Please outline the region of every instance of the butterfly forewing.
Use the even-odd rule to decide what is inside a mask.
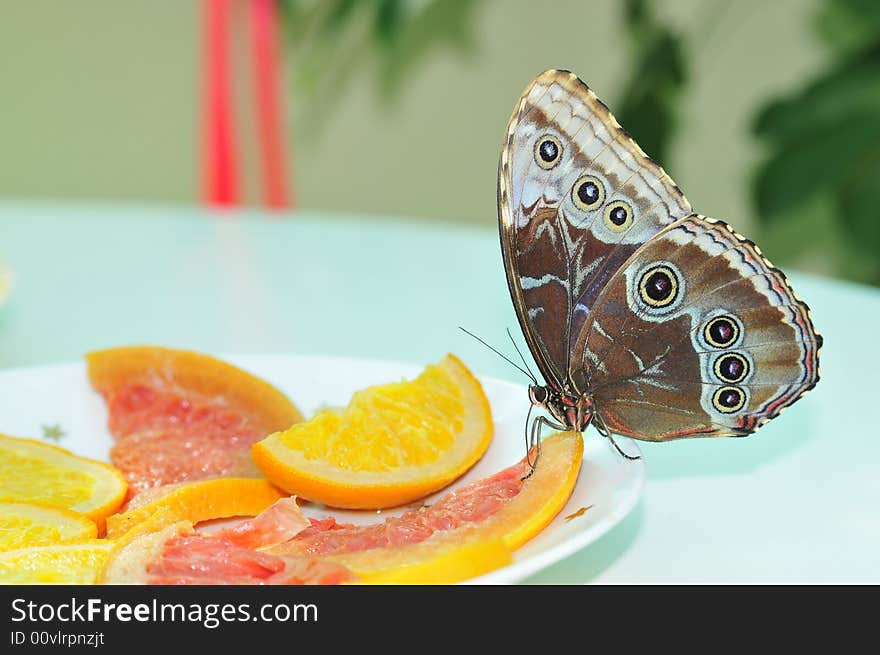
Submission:
[[[498,203],[501,240],[509,287],[523,332],[545,378],[555,389],[567,386],[576,391],[584,391],[590,374],[574,351],[579,336],[584,332],[597,297],[623,264],[645,242],[678,219],[691,213],[689,204],[673,181],[639,148],[587,86],[570,72],[553,70],[540,74],[524,92],[510,121],[499,165]]]

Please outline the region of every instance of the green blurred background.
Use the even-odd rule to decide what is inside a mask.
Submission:
[[[648,152],[667,169],[699,212],[724,219],[755,240],[776,263],[880,285],[880,223],[875,210],[880,193],[880,2],[869,0],[590,0],[289,0],[284,3],[286,138],[297,207],[494,227],[497,155],[507,120],[523,88],[539,71],[553,67],[572,69],[593,88]],[[176,0],[3,1],[0,23],[0,78],[3,84],[0,129],[0,198],[155,203],[200,203],[201,4]],[[248,98],[248,67],[237,65],[236,94],[247,203],[257,204],[255,141]]]

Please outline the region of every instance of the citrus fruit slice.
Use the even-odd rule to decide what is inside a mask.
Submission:
[[[146,584],[147,580],[146,568],[150,561],[159,557],[165,542],[177,536],[194,534],[193,525],[190,521],[175,521],[170,517],[171,511],[166,506],[157,510],[156,514],[133,526],[121,536],[108,540],[112,544],[112,548],[96,578],[97,584]]]
[[[135,493],[151,487],[218,476],[260,476],[250,457],[251,444],[271,433],[285,429],[302,420],[302,415],[284,394],[268,383],[230,364],[203,354],[157,347],[121,347],[92,353],[86,356],[91,383],[105,398],[109,414],[109,429],[117,441],[111,451],[111,461],[122,470]]]
[[[295,497],[287,497],[277,501],[267,509],[254,518],[243,521],[234,526],[211,533],[214,537],[220,537],[240,546],[253,549],[270,547],[288,541],[310,525],[310,521],[302,512],[297,504]]]
[[[235,543],[223,537],[195,533],[190,523],[185,521],[159,527],[156,522],[150,521],[140,525],[118,540],[98,578],[100,584],[192,584],[209,585],[250,584],[269,585],[338,584],[355,580],[354,576],[341,564],[304,557],[285,557],[270,555]]]
[[[544,440],[541,460],[534,474],[523,480],[529,469],[525,460],[496,474],[450,493],[436,503],[371,526],[339,525],[333,519],[311,520],[311,525],[286,542],[263,550],[248,548],[219,533],[208,535],[194,533],[191,522],[168,523],[158,512],[120,538],[100,579],[103,583],[147,584],[327,584],[336,582],[450,584],[486,573],[511,562],[511,551],[541,530],[562,509],[574,488],[582,461],[583,443],[578,433],[561,433]],[[288,521],[275,511],[287,512],[293,499],[282,499],[251,522],[257,527],[274,519],[281,525]],[[250,543],[258,547],[267,543],[257,539]],[[270,540],[278,535],[270,529]]]
[[[0,553],[0,584],[94,584],[98,574],[113,546],[113,541],[96,539],[76,543],[26,548]]]
[[[97,527],[94,521],[81,514],[64,509],[26,503],[12,503],[0,502],[0,552],[29,547],[50,545],[88,539],[97,538]]]
[[[438,584],[442,585],[458,583],[484,574],[512,563],[512,554],[501,539],[483,539],[475,532],[465,537],[461,534],[444,536],[418,543],[394,548],[382,548],[362,551],[345,555],[319,558],[324,561],[345,565],[363,584]]]
[[[127,488],[126,480],[115,468],[104,463],[77,456],[62,448],[37,441],[0,435],[0,501],[32,503],[71,510],[85,515],[99,524],[100,529],[105,517],[116,510],[124,500]]]
[[[358,509],[376,509],[405,504],[446,486],[467,471],[485,452],[492,438],[493,424],[488,401],[479,382],[457,357],[449,354],[437,364],[428,366],[416,380],[371,387],[355,393],[346,409],[323,409],[308,421],[271,435],[253,446],[253,459],[268,479],[283,489],[302,498],[334,507]]]
[[[134,497],[125,507],[124,512],[107,517],[107,536],[113,538],[121,536],[138,524],[160,513],[165,517],[165,524],[188,519],[192,524],[216,519],[240,516],[256,516],[284,496],[279,490],[263,478],[215,478],[189,483],[178,483],[150,489]]]
[[[530,469],[525,459],[505,470],[449,493],[432,505],[409,511],[378,524],[361,526],[337,524],[333,519],[313,520],[311,526],[286,543],[270,548],[266,552],[279,555],[311,555],[342,564],[366,582],[393,582],[450,583],[502,566],[510,560],[502,551],[509,552],[520,546],[539,532],[561,511],[574,489],[582,462],[583,442],[579,433],[567,432],[554,435],[543,441],[540,461],[532,476],[522,479]]]
[[[354,576],[341,564],[303,557],[287,558],[271,555],[241,546],[222,538],[201,535],[176,536],[164,543],[161,555],[147,566],[147,584],[214,584],[227,585],[231,584],[290,585],[314,584],[331,585],[355,580]]]

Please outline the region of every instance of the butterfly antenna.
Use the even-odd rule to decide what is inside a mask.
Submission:
[[[461,330],[481,343],[517,369],[525,375],[537,386],[538,382],[534,375],[529,371],[521,367],[498,350],[476,335],[464,328],[459,326]]]
[[[506,329],[508,335],[517,353],[520,357],[523,364],[525,368],[529,371],[531,379],[537,384],[536,376],[532,373],[529,367],[527,362],[522,353],[518,347],[513,337],[509,328]]]

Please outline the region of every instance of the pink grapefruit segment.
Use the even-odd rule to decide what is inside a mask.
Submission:
[[[219,476],[261,477],[250,456],[250,446],[270,433],[285,429],[302,420],[300,412],[281,392],[268,383],[228,363],[199,353],[155,347],[124,347],[87,354],[88,371],[92,384],[105,398],[109,413],[109,429],[117,440],[110,453],[113,464],[124,473],[133,494],[155,486]]]
[[[195,533],[188,522],[170,525],[158,514],[121,537],[102,578],[103,582],[174,584],[324,584],[340,582],[450,584],[489,572],[512,562],[511,551],[542,530],[565,505],[576,483],[583,457],[583,441],[578,433],[561,433],[544,440],[541,460],[532,477],[522,480],[529,467],[524,460],[498,473],[449,493],[434,505],[410,511],[379,524],[363,526],[340,524],[331,518],[310,521],[305,530],[289,502],[279,501],[254,520],[213,535]],[[264,547],[283,538],[284,543]]]
[[[166,585],[195,584],[210,585],[293,585],[312,584],[333,585],[354,580],[354,576],[341,564],[302,557],[298,558],[285,558],[264,553],[242,546],[222,537],[198,535],[175,536],[166,542],[158,559],[147,565],[147,584]]]
[[[434,505],[407,512],[378,524],[362,526],[339,524],[333,519],[316,520],[293,539],[266,551],[278,555],[310,555],[345,565],[365,582],[451,583],[484,573],[510,562],[510,553],[542,530],[564,507],[576,484],[583,456],[583,441],[579,433],[568,432],[554,435],[543,441],[540,463],[530,478],[522,479],[528,471],[528,464],[523,460],[505,470],[447,494]]]
[[[525,483],[522,479],[528,468],[521,462],[494,475],[475,482],[445,496],[435,504],[406,512],[398,517],[390,517],[383,522],[371,525],[338,524],[332,517],[319,521],[314,521],[287,546],[291,549],[300,549],[304,553],[315,555],[335,554],[387,547],[395,547],[421,542],[438,533],[453,531],[470,524],[483,522],[502,508],[505,503],[519,494]]]
[[[254,549],[271,547],[287,541],[294,537],[311,524],[302,512],[297,504],[295,497],[287,497],[277,501],[267,509],[254,518],[243,521],[232,527],[215,532],[213,536],[222,538],[242,547]]]
[[[191,522],[185,521],[169,524],[160,512],[156,517],[138,525],[121,537],[112,541],[112,549],[98,577],[99,584],[224,585],[277,585],[332,584],[355,581],[355,577],[344,565],[305,557],[288,557],[272,555],[241,545],[221,536],[201,534],[194,531]]]
[[[436,535],[479,526],[484,536],[501,538],[511,550],[521,545],[544,527],[561,510],[573,490],[580,467],[583,446],[581,436],[575,433],[561,433],[545,440],[539,465],[532,476],[522,480],[529,469],[525,459],[498,473],[446,494],[436,503],[372,525],[339,524],[332,518],[316,520],[292,540],[275,550],[281,552],[320,555],[333,555],[379,548],[390,548],[422,542]]]

